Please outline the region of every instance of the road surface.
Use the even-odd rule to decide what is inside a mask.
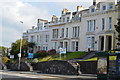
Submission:
[[[13,72],[0,72],[1,78],[1,80],[98,80],[94,77],[80,76],[71,76],[57,75],[53,75],[49,74],[51,75],[41,74],[35,74],[27,73]]]

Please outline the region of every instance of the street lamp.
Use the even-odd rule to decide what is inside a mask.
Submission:
[[[20,63],[21,57],[22,45],[22,37],[21,35],[20,44],[20,53],[18,55],[19,59],[18,70],[20,70]],[[23,21],[20,21],[21,24],[23,24]]]

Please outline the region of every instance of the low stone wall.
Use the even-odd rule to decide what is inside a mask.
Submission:
[[[9,62],[5,64],[8,70],[9,69],[10,69],[12,64],[14,63]]]
[[[2,70],[6,69],[6,67],[0,60],[0,70]]]
[[[20,64],[20,69],[18,69],[18,62],[14,63],[10,65],[10,70],[15,71],[30,71],[30,67],[29,67],[28,63],[22,62]]]
[[[49,61],[47,62],[41,62],[32,64],[33,68],[33,70],[36,70],[42,73],[55,74],[71,75],[75,75],[78,74],[75,67],[72,67],[74,66],[66,61]],[[78,62],[80,65],[80,72],[83,74],[96,74],[97,72],[97,61],[78,61]]]
[[[80,70],[82,74],[96,74],[97,72],[97,61],[80,61],[78,62],[80,65]]]
[[[76,69],[70,64],[66,61],[50,61],[46,62],[41,62],[34,64],[33,65],[33,69],[36,70],[40,71],[42,73],[54,74],[58,74],[69,75],[73,75],[77,74]]]

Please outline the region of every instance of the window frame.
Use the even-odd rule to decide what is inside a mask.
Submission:
[[[111,29],[112,27],[112,17],[109,17],[109,21],[108,19],[109,24],[108,29]]]
[[[104,3],[104,5],[102,5],[102,10],[105,11],[107,7]]]
[[[66,37],[68,37],[68,28],[66,28]]]
[[[91,8],[91,11],[92,13],[95,12],[95,8]]]
[[[110,3],[109,5],[109,9],[113,9],[113,3]],[[111,8],[111,6],[112,6],[112,7]]]
[[[105,30],[105,18],[102,18],[102,30]]]
[[[69,22],[70,18],[68,16],[67,18],[67,22]]]
[[[95,37],[93,36],[88,36],[87,39],[87,48],[91,48],[94,49],[95,43],[94,44],[95,40]]]

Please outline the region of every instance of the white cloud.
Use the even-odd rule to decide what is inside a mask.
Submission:
[[[3,27],[2,30],[3,34],[2,32],[2,36],[3,42],[1,43],[5,46],[11,45],[10,44],[10,43],[15,42],[17,38],[18,40],[22,34],[20,31],[17,31],[13,28],[7,27]],[[20,33],[21,33],[21,34],[20,35]]]
[[[1,21],[0,22],[2,22],[1,28],[2,28],[0,32],[2,32],[0,36],[0,39],[3,41],[0,41],[0,45],[6,46],[10,46],[11,42],[15,42],[14,41],[21,38],[21,31],[24,31],[31,28],[31,26],[36,25],[37,19],[39,18],[46,19],[50,19],[52,15],[50,15],[50,13],[48,9],[49,9],[52,7],[48,8],[50,7],[45,7],[45,6],[43,3],[44,7],[36,6],[24,1],[24,2],[19,1],[21,0],[13,0],[9,2],[5,0],[5,1],[0,3],[1,10],[0,17]],[[76,4],[77,5],[81,4],[79,2],[75,2],[75,4],[74,4],[71,2],[70,1],[68,5],[68,3],[63,1],[63,0],[60,0],[64,2],[62,2],[56,1],[56,6],[54,7],[60,8],[62,9],[66,7],[67,8],[73,10],[77,9],[76,8]],[[20,24],[21,19],[23,22],[23,24]],[[58,13],[62,12],[60,11],[58,12],[56,13]],[[72,1],[74,0],[69,0]],[[53,8],[52,10],[54,11]]]
[[[0,23],[1,21],[0,28],[0,45],[9,46],[10,46],[11,42],[13,42],[21,37],[21,28],[24,31],[31,28],[31,26],[36,25],[37,19],[39,18],[46,19],[50,19],[52,15],[50,15],[51,13],[56,15],[57,15],[60,14],[62,9],[65,8],[66,8],[70,11],[76,11],[76,6],[81,5],[83,5],[83,7],[88,8],[92,2],[94,0],[83,0],[85,1],[81,0],[9,0],[11,1],[6,0],[2,0],[1,2],[0,0]],[[52,6],[46,7],[49,5],[40,4],[43,5],[42,7],[37,5],[33,5],[31,4],[35,2],[55,2],[55,5],[50,5]],[[21,24],[20,23],[21,19],[23,21],[23,25]],[[54,9],[56,9],[57,13],[57,14],[56,13]],[[53,9],[50,8],[55,8]],[[59,13],[58,11],[59,9]],[[53,12],[55,13],[52,13]]]
[[[1,17],[1,22],[2,26],[1,24],[0,28],[2,31],[2,35],[0,35],[0,39],[2,38],[2,44],[0,40],[0,46],[1,45],[6,46],[10,46],[11,42],[13,42],[18,39],[20,39],[21,35],[20,36],[21,32],[21,28],[24,32],[27,29],[31,28],[32,25],[36,25],[36,22],[38,18],[42,18],[44,19],[50,17],[48,12],[46,8],[45,10],[42,6],[42,8],[33,6],[27,3],[24,3],[20,1],[16,1],[18,2],[1,2],[0,4],[1,8],[0,19]],[[22,26],[20,23],[21,19],[24,22]]]

